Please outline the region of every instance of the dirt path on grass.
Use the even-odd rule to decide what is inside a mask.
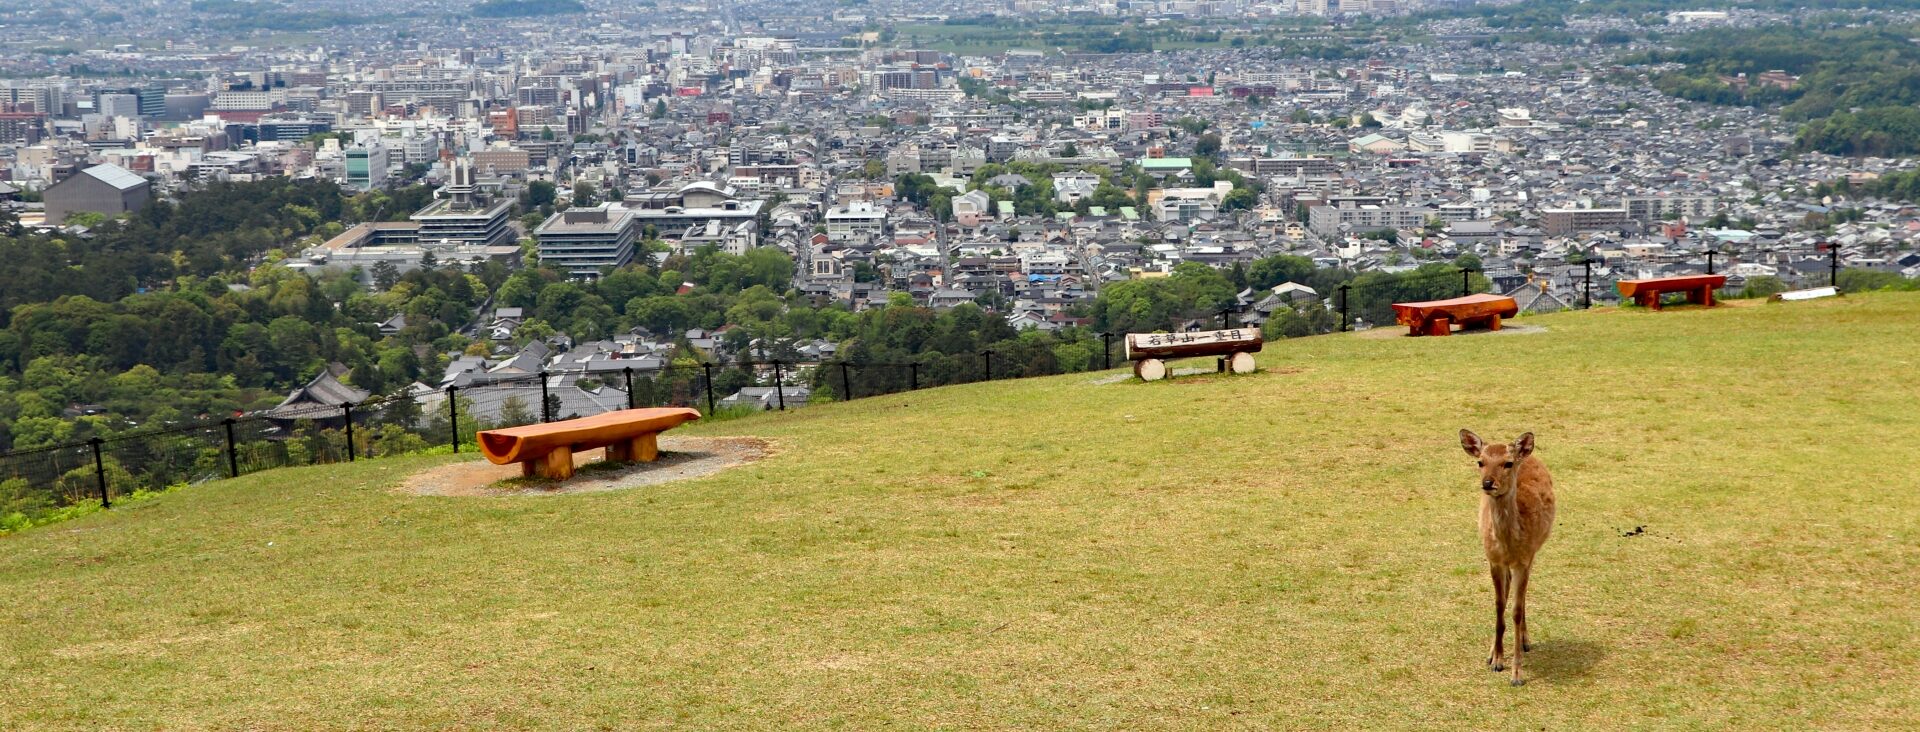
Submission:
[[[577,474],[567,481],[556,482],[539,479],[522,479],[519,465],[495,465],[479,457],[423,470],[403,480],[397,490],[417,495],[479,497],[564,494],[629,489],[706,476],[766,458],[775,452],[772,444],[763,439],[742,437],[662,437],[659,441],[661,453],[658,462],[642,464],[614,465],[603,463],[603,450],[593,450],[574,455]]]

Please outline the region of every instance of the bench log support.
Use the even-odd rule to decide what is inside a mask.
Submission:
[[[655,462],[658,458],[657,433],[648,433],[627,441],[606,446],[606,460],[616,462]]]
[[[562,480],[572,477],[574,472],[573,459],[573,452],[569,446],[560,446],[555,448],[546,455],[543,464],[543,477],[555,480]]]

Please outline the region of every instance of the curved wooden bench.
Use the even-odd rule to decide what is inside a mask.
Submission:
[[[1725,286],[1727,276],[1717,275],[1694,275],[1632,280],[1620,280],[1615,285],[1622,297],[1631,299],[1637,304],[1656,310],[1661,308],[1660,297],[1666,293],[1683,292],[1687,294],[1689,302],[1710,307],[1714,305],[1713,292]]]
[[[1476,294],[1444,300],[1392,304],[1398,324],[1409,327],[1409,335],[1451,335],[1451,324],[1458,323],[1464,328],[1484,326],[1491,330],[1501,330],[1503,318],[1516,316],[1518,312],[1517,302],[1511,297],[1491,294]]]
[[[561,481],[573,475],[573,452],[605,447],[607,460],[651,462],[658,459],[657,435],[701,416],[697,410],[685,408],[647,408],[616,411],[590,417],[477,432],[477,438],[483,455],[494,464],[520,463],[525,476],[537,475]]]

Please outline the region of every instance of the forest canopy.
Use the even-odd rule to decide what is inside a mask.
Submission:
[[[1628,60],[1648,64],[1679,63],[1686,68],[1655,75],[1653,85],[1669,95],[1713,104],[1777,107],[1784,118],[1805,123],[1795,141],[1799,149],[1841,155],[1872,156],[1902,156],[1920,153],[1920,118],[1911,107],[1920,102],[1920,48],[1909,39],[1920,34],[1920,25],[1888,25],[1825,27],[1809,23],[1745,29],[1712,29],[1674,38],[1678,49],[1644,54]],[[1788,88],[1756,81],[1758,76],[1769,71],[1781,71],[1799,78]],[[1742,85],[1728,83],[1744,74],[1749,82]]]

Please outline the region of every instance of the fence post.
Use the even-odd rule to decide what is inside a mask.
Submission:
[[[540,379],[541,395],[541,422],[546,423],[551,421],[551,412],[549,400],[548,374],[543,368],[538,374]]]
[[[632,368],[630,365],[623,368],[627,398],[627,409],[634,409],[636,405],[634,394]]]
[[[708,409],[708,416],[711,417],[715,412],[715,397],[713,387],[713,372],[714,364],[705,361],[702,365],[704,376],[704,387]]]
[[[230,417],[222,421],[225,434],[227,459],[230,471],[230,477],[235,478],[239,477],[239,472],[237,464],[237,447],[234,430],[236,420]]]
[[[1592,305],[1592,289],[1591,285],[1592,267],[1590,260],[1583,260],[1584,274],[1584,279],[1583,292],[1585,303],[1585,309],[1590,309]]]
[[[450,442],[453,453],[458,454],[459,442],[459,434],[457,400],[457,386],[450,385],[446,388],[450,415]]]
[[[1349,294],[1350,286],[1344,283],[1338,287],[1340,295],[1341,325],[1340,329],[1343,333],[1349,330]]]
[[[356,450],[354,439],[355,434],[352,416],[352,403],[343,401],[342,407],[344,416],[347,451],[350,463],[357,459]]]
[[[853,396],[850,385],[849,370],[849,366],[847,362],[843,361],[839,363],[843,395],[843,401],[851,400]]]
[[[780,361],[776,360],[772,362],[774,367],[776,380],[776,395],[778,403],[778,410],[785,411],[783,374],[782,371],[782,365]]]
[[[1470,283],[1470,277],[1472,270],[1465,267],[1461,268],[1462,282],[1462,298],[1471,294]]]
[[[918,390],[918,365],[917,361],[909,364],[910,374],[910,390]]]
[[[1706,252],[1707,264],[1706,274],[1710,275],[1715,274],[1714,259],[1717,252],[1711,249]]]
[[[1226,307],[1221,311],[1222,321],[1221,330],[1227,330],[1232,328],[1230,318],[1233,311],[1233,307]]]
[[[983,381],[988,381],[992,380],[991,367],[991,359],[993,352],[989,350],[981,353],[983,360]]]
[[[1104,363],[1104,369],[1109,370],[1113,368],[1111,354],[1111,333],[1101,333],[1104,347],[1103,353]]]
[[[104,471],[102,452],[103,439],[96,436],[87,441],[91,447],[96,470],[96,474],[102,509],[111,508],[108,483]]]
[[[1838,291],[1838,282],[1837,278],[1838,268],[1838,246],[1828,241],[1826,245],[1830,256],[1830,284]]]

